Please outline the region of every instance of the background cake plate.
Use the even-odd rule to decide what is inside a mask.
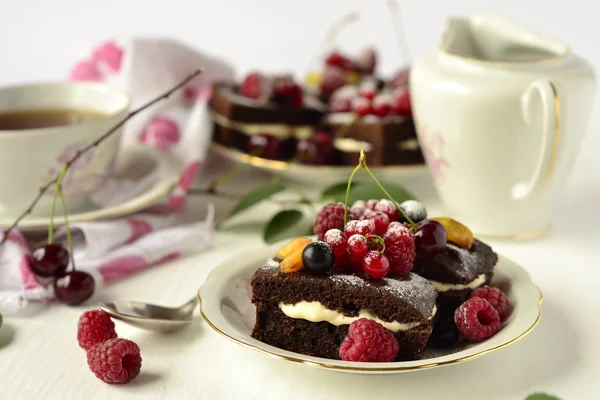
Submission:
[[[467,344],[450,350],[427,350],[423,359],[415,361],[384,363],[358,363],[307,356],[270,346],[251,337],[251,333],[255,320],[255,308],[251,301],[251,293],[250,280],[255,271],[280,248],[281,244],[236,257],[214,268],[198,292],[201,313],[208,325],[221,335],[243,346],[282,360],[341,372],[367,374],[386,374],[406,372],[456,364],[502,349],[516,342],[532,331],[541,318],[542,294],[525,270],[512,260],[500,255],[492,283],[506,292],[511,306],[510,314],[499,333],[484,342]]]
[[[228,148],[222,145],[212,142],[211,150],[232,161],[252,166],[273,174],[279,174],[285,179],[296,182],[322,187],[337,183],[348,178],[355,166],[314,166],[267,159],[249,155],[238,150]],[[426,181],[432,180],[425,164],[416,165],[394,165],[370,168],[375,175],[381,180],[405,185],[410,190]],[[356,179],[370,179],[364,174],[358,174]]]

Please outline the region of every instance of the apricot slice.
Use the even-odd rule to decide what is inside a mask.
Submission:
[[[463,248],[470,249],[474,241],[474,237],[472,231],[468,227],[461,223],[451,218],[443,217],[432,218],[442,224],[446,228],[447,234],[447,241],[456,245]]]
[[[302,260],[302,256],[304,248],[305,248],[306,244],[294,247],[292,251],[282,260],[280,264],[280,268],[281,272],[285,273],[289,273],[298,271],[304,269],[304,265]]]
[[[275,255],[276,258],[280,258],[285,259],[291,252],[297,248],[303,249],[308,243],[312,242],[312,239],[303,237],[298,237],[293,239],[280,248]]]

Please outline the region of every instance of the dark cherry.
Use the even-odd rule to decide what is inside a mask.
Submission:
[[[38,276],[47,278],[62,275],[68,266],[70,258],[68,250],[62,244],[47,244],[36,248],[32,252],[30,260],[30,269]]]
[[[427,219],[417,224],[418,228],[414,233],[416,252],[417,257],[426,258],[433,258],[446,246],[447,240],[447,233],[445,228],[442,224],[435,220]]]
[[[332,269],[335,261],[335,257],[332,249],[329,244],[323,241],[316,241],[308,244],[304,249],[302,255],[302,261],[307,271],[314,273],[324,273]]]
[[[271,159],[280,159],[280,152],[281,144],[279,139],[274,136],[267,134],[252,135],[248,143],[248,153],[261,157]]]
[[[70,271],[59,276],[54,282],[54,286],[55,294],[58,300],[69,305],[79,305],[88,299],[93,295],[95,288],[95,282],[92,276],[86,272],[80,271]]]
[[[274,89],[273,100],[279,104],[296,108],[302,107],[304,103],[304,94],[302,88],[289,77],[285,76],[281,77],[277,77],[274,82]]]
[[[327,132],[320,131],[308,139],[302,140],[296,145],[296,160],[302,164],[319,165],[323,165],[330,164],[333,151],[333,145],[331,137]]]

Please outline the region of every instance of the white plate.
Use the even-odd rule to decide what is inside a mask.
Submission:
[[[118,154],[114,184],[126,182],[140,181],[152,173],[152,180],[138,193],[132,197],[117,204],[106,207],[100,207],[90,202],[86,211],[69,213],[69,222],[92,221],[113,218],[133,213],[142,209],[149,207],[168,194],[178,182],[184,167],[183,163],[175,157],[167,153],[140,146],[124,146]],[[47,229],[49,222],[49,217],[25,217],[19,224],[20,229],[31,231]],[[12,216],[0,216],[0,229],[10,226],[16,218]],[[53,221],[56,226],[62,225],[64,221],[59,212]]]
[[[261,342],[251,337],[251,333],[255,320],[255,308],[251,301],[250,279],[256,270],[279,249],[280,244],[275,246],[238,257],[219,265],[211,272],[198,292],[198,296],[201,301],[200,311],[207,323],[216,331],[230,340],[259,352],[282,360],[349,373],[374,374],[387,374],[419,370],[463,362],[509,346],[530,333],[540,320],[541,312],[542,294],[523,268],[504,256],[499,256],[499,261],[495,269],[492,285],[497,286],[506,292],[511,306],[510,315],[496,335],[481,343],[467,344],[455,349],[442,351],[427,350],[423,359],[414,361],[383,363],[367,363],[349,362],[308,356],[284,350]]]
[[[252,166],[274,174],[279,174],[285,179],[292,181],[321,187],[347,180],[355,166],[314,166],[267,159],[249,155],[240,151],[228,148],[213,142],[210,148],[215,152],[232,161]],[[431,181],[429,173],[425,164],[404,166],[399,165],[393,166],[374,167],[370,168],[379,180],[400,183],[412,191],[414,186],[421,185],[424,180]],[[371,179],[365,174],[357,174],[356,179],[361,180],[367,180]]]

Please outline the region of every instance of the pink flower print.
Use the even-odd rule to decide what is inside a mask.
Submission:
[[[171,252],[157,260],[156,264],[165,263],[169,261],[171,261],[180,257],[180,253],[178,252]]]
[[[185,197],[185,195],[172,195],[169,200],[168,202],[168,206],[171,211],[179,211],[182,207],[184,203]]]
[[[193,104],[197,97],[198,97],[199,93],[198,89],[195,87],[190,85],[186,85],[182,90],[182,94],[184,103],[189,104],[187,105]]]
[[[29,247],[27,242],[25,238],[21,232],[12,230],[8,234],[8,240],[12,242],[13,242],[19,246],[25,251],[29,252]],[[3,235],[3,231],[0,235],[1,238]]]
[[[103,77],[96,64],[93,60],[86,60],[79,61],[72,69],[69,75],[69,79],[75,81],[102,81]]]
[[[147,222],[138,218],[130,217],[126,219],[130,226],[131,232],[129,239],[128,238],[127,243],[130,243],[152,231],[152,226]]]
[[[200,161],[194,161],[187,166],[184,171],[180,180],[179,184],[184,190],[187,193],[197,174],[200,166]]]
[[[19,271],[21,275],[21,278],[23,282],[25,290],[31,290],[39,287],[40,285],[35,274],[31,271],[29,261],[29,254],[22,257],[19,263]]]
[[[122,256],[109,261],[99,266],[98,270],[103,278],[103,283],[111,283],[122,279],[132,274],[145,269],[149,266],[145,258],[141,256],[132,255],[130,256]]]
[[[439,181],[443,179],[443,168],[449,166],[448,161],[444,158],[443,149],[445,144],[442,136],[438,133],[430,134],[424,128],[424,133],[420,142],[421,147],[423,154],[434,180]]]
[[[146,144],[154,146],[161,150],[165,150],[179,142],[181,136],[179,128],[173,120],[163,117],[155,117],[150,123],[141,136],[140,141]]]
[[[121,47],[114,41],[108,41],[93,50],[92,58],[96,63],[100,62],[104,62],[108,66],[112,72],[118,72],[121,67],[123,55],[123,51]]]

